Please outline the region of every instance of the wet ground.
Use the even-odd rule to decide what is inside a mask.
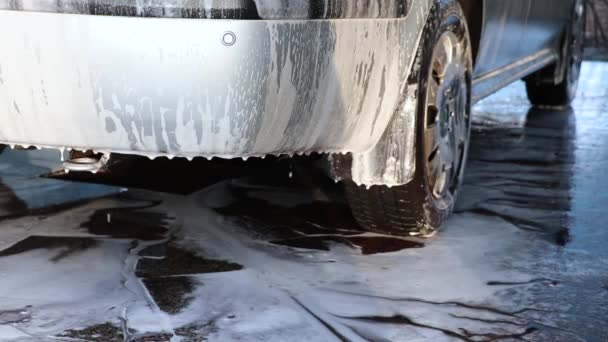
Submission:
[[[472,341],[608,341],[608,230],[605,214],[608,201],[608,64],[588,63],[584,65],[580,95],[573,108],[558,110],[529,109],[522,84],[515,84],[476,106],[474,133],[464,187],[456,213],[439,234],[432,239],[398,238],[362,232],[350,215],[339,188],[300,161],[287,160],[236,162],[119,160],[111,173],[94,176],[55,173],[59,156],[57,151],[3,150],[0,158],[0,341],[229,341],[427,341],[457,340]]]

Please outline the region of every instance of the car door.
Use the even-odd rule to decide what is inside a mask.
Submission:
[[[552,49],[556,51],[561,47],[562,40],[567,24],[571,17],[574,6],[574,0],[532,0],[530,15],[525,28],[525,41],[524,48],[527,56],[543,49]]]
[[[525,36],[527,23],[532,11],[535,0],[484,0],[484,14],[483,31],[477,59],[477,65],[474,76],[478,77],[511,64],[527,55],[530,49],[525,46]]]
[[[483,32],[477,60],[477,65],[474,76],[479,77],[508,66],[516,62],[546,49],[553,49],[557,54],[566,25],[571,16],[574,0],[483,0],[484,12]]]

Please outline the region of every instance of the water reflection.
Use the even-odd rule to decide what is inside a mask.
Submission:
[[[486,122],[476,125],[473,130],[467,172],[465,176],[463,191],[459,200],[457,212],[467,211],[485,215],[498,216],[524,230],[538,232],[557,244],[564,245],[570,240],[569,226],[571,206],[571,190],[575,161],[576,119],[572,107],[562,111],[534,108],[528,111],[524,126],[506,128],[502,125],[496,125]]]

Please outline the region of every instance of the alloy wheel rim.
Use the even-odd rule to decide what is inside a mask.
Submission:
[[[434,197],[443,198],[447,192],[453,193],[457,185],[460,172],[464,160],[469,124],[468,102],[469,100],[467,82],[468,69],[465,52],[464,45],[453,32],[446,32],[441,35],[433,53],[431,68],[427,83],[425,121],[425,140],[426,172],[428,183]]]

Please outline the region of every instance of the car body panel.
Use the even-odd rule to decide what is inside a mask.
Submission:
[[[560,40],[570,16],[574,4],[573,0],[554,1],[542,0],[484,0],[484,18],[483,30],[474,75],[476,79],[494,71],[499,70],[535,54],[544,49],[553,49],[556,53],[559,48]]]
[[[3,124],[0,128],[0,141],[4,143],[84,149],[132,154],[220,157],[226,158],[314,152],[360,152],[370,149],[379,140],[401,101],[400,95],[411,68],[419,37],[428,9],[421,5],[408,17],[381,20],[357,19],[329,20],[212,20],[166,19],[0,11],[0,28],[17,34],[0,36],[0,65],[2,72],[0,88],[0,108]],[[229,47],[222,40],[228,32],[237,40]]]
[[[61,1],[51,0],[0,0],[0,9],[19,11],[96,15],[140,17],[184,18],[197,19],[253,19],[274,20],[295,19],[335,19],[358,18],[398,18],[405,17],[413,0],[291,0],[175,0],[65,0]],[[428,4],[428,0],[416,0],[414,5]]]
[[[525,45],[526,26],[530,15],[531,5],[534,0],[484,0],[484,18],[483,31],[479,48],[474,74],[474,78],[478,77],[489,72],[506,66],[526,56]]]
[[[414,175],[415,86],[407,81],[433,0],[408,1],[324,0],[197,0],[74,0],[57,2],[48,0],[0,0],[0,28],[13,34],[0,36],[0,139],[2,143],[158,156],[246,158],[271,154],[352,153],[352,163],[346,167],[334,167],[335,179],[350,179],[365,185],[398,185],[408,183]],[[473,85],[473,99],[477,101],[504,86],[560,59],[561,38],[574,0],[478,0],[473,6],[483,6],[478,46]]]

